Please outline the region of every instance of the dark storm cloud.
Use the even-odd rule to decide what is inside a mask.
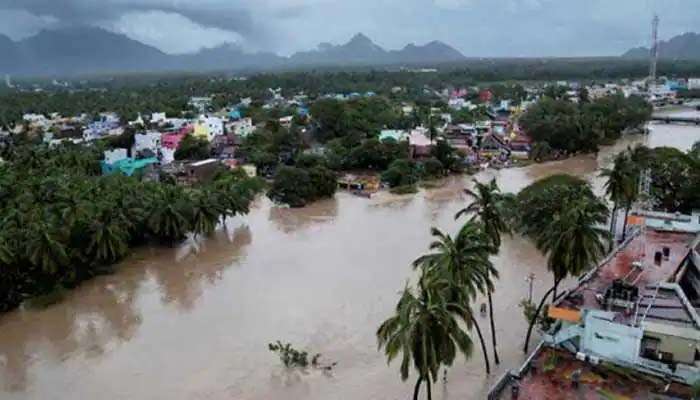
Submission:
[[[13,0],[0,0],[0,9],[24,10],[36,15],[56,17],[61,22],[67,24],[94,24],[98,22],[115,20],[127,13],[151,11],[159,11],[180,14],[201,25],[236,32],[244,36],[257,33],[250,12],[245,9],[231,5],[231,2],[195,2],[116,0],[24,0],[20,2]]]
[[[169,51],[190,51],[193,46],[212,46],[235,37],[248,48],[289,53],[296,50],[312,48],[321,42],[342,43],[358,32],[363,32],[385,47],[396,48],[410,42],[423,43],[433,40],[443,40],[470,56],[539,56],[614,55],[648,42],[650,18],[657,11],[661,17],[661,37],[666,38],[688,31],[700,31],[700,8],[697,0],[0,0],[0,33],[20,36],[43,25],[52,27],[64,24],[87,24],[105,27]],[[19,23],[19,15],[3,18],[2,8],[18,13],[28,23]]]

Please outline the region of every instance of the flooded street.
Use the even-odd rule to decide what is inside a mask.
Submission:
[[[471,183],[471,177],[451,177],[443,187],[401,197],[383,193],[369,200],[339,192],[333,200],[321,201],[303,209],[276,208],[262,196],[248,215],[231,220],[211,239],[198,243],[199,253],[192,252],[193,242],[178,249],[142,248],[121,264],[115,274],[91,280],[68,294],[64,301],[46,309],[16,311],[0,316],[0,398],[4,400],[104,399],[406,399],[412,392],[415,375],[401,383],[397,361],[388,367],[384,355],[377,351],[375,329],[392,311],[400,291],[413,274],[409,263],[428,249],[431,225],[453,234],[459,225],[453,215],[466,204],[462,189]],[[501,365],[486,379],[482,356],[474,333],[474,354],[466,364],[460,358],[449,372],[447,385],[437,384],[435,399],[483,399],[494,379],[523,360],[521,349],[527,326],[518,303],[528,295],[527,275],[535,273],[534,294],[538,297],[552,284],[543,258],[529,242],[519,237],[506,237],[495,263],[501,275],[494,299]],[[616,152],[642,142],[643,136],[627,137],[597,154],[515,169],[481,172],[478,179],[496,178],[503,191],[515,192],[537,179],[556,173],[569,173],[589,179],[599,194],[603,184],[597,177],[599,167],[608,163]],[[267,344],[279,339],[338,363],[330,376],[313,370],[305,374],[285,373],[278,358],[267,349]],[[686,150],[700,138],[700,128],[691,126],[654,125],[649,141],[652,146],[668,145]],[[489,320],[479,319],[487,337]]]

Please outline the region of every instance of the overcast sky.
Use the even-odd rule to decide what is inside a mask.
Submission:
[[[73,25],[93,25],[119,32],[169,53],[193,52],[202,47],[211,47],[227,42],[235,42],[247,49],[273,51],[282,54],[314,48],[321,42],[342,43],[358,32],[366,34],[378,44],[390,49],[403,47],[407,43],[421,44],[433,40],[441,40],[455,47],[468,56],[562,56],[617,55],[632,47],[649,44],[650,18],[656,11],[661,18],[660,37],[664,38],[690,31],[700,32],[700,0],[195,0],[0,0],[0,32],[16,40],[35,34],[42,29]]]

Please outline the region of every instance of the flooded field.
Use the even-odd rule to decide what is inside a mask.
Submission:
[[[453,177],[441,187],[405,197],[383,193],[370,200],[339,192],[335,198],[296,210],[274,207],[266,198],[260,198],[248,216],[233,219],[211,239],[198,243],[191,242],[177,249],[143,248],[124,261],[116,274],[98,278],[69,293],[65,300],[44,310],[20,310],[0,316],[0,398],[4,400],[48,399],[405,399],[411,394],[414,377],[402,384],[396,364],[388,365],[376,346],[375,329],[391,313],[400,291],[413,274],[409,263],[427,249],[431,225],[452,233],[459,227],[453,216],[466,202],[462,189],[471,184],[471,177]],[[539,296],[551,284],[543,258],[530,243],[519,237],[506,238],[495,262],[501,274],[494,300],[502,365],[486,377],[478,344],[469,362],[460,361],[449,371],[447,384],[437,384],[435,399],[482,399],[494,379],[523,360],[521,350],[526,324],[517,303],[528,294],[527,274],[535,273],[535,296]],[[479,173],[478,179],[496,177],[503,191],[517,191],[535,180],[554,173],[571,173],[590,180],[598,192],[602,186],[596,172],[617,152],[642,141],[642,137],[630,137],[594,155],[523,168]],[[267,348],[267,344],[278,339],[322,354],[325,360],[339,363],[331,375],[312,371],[307,374],[289,374],[282,369],[279,361]],[[700,127],[654,125],[649,143],[687,149],[700,138]],[[481,318],[483,328],[487,330],[487,318]]]

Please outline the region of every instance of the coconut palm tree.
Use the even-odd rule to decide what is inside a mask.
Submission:
[[[488,257],[494,249],[478,224],[469,221],[460,231],[455,239],[436,228],[432,228],[431,232],[435,239],[430,245],[431,253],[422,256],[415,260],[413,264],[415,268],[420,268],[430,276],[433,282],[442,282],[444,291],[452,303],[460,305],[467,313],[465,317],[469,328],[474,327],[479,337],[484,359],[486,372],[490,374],[490,365],[487,350],[479,324],[474,317],[470,305],[479,292],[484,294],[493,289],[493,284],[491,277],[499,276]]]
[[[87,254],[89,254],[91,259],[103,264],[108,264],[116,261],[122,258],[128,252],[129,234],[127,220],[116,210],[103,210],[101,215],[92,222],[89,227],[89,241],[87,247]]]
[[[221,197],[208,190],[202,190],[193,197],[193,204],[190,224],[194,233],[199,234],[207,235],[213,232],[220,217],[226,213],[226,209]]]
[[[471,216],[470,221],[479,222],[494,248],[494,254],[496,253],[501,244],[501,237],[502,233],[511,232],[506,222],[506,218],[502,210],[502,195],[494,177],[489,183],[481,183],[474,178],[475,190],[465,189],[465,193],[473,199],[472,203],[457,213],[455,219],[459,218],[463,215]],[[496,365],[500,364],[497,349],[497,342],[494,318],[493,313],[493,302],[492,297],[493,289],[489,289],[487,293],[492,341],[494,358]]]
[[[165,186],[157,191],[156,197],[151,207],[147,223],[150,230],[160,238],[164,240],[169,241],[171,245],[177,240],[183,238],[190,228],[190,224],[188,218],[192,210],[192,205],[189,197],[182,189],[172,186]]]
[[[59,268],[68,264],[69,260],[65,243],[61,240],[60,233],[50,224],[42,220],[33,222],[27,227],[26,241],[25,246],[27,260],[34,266],[39,268],[44,273],[49,274],[53,274],[57,273]]]
[[[610,236],[608,230],[600,227],[606,223],[607,217],[607,207],[600,200],[582,195],[574,198],[571,202],[563,207],[564,212],[552,216],[551,220],[547,225],[535,238],[535,243],[538,249],[548,256],[548,270],[553,274],[554,284],[544,295],[530,321],[523,350],[527,353],[532,329],[543,306],[549,295],[553,293],[553,302],[557,299],[557,290],[560,283],[568,276],[578,276],[605,255],[606,243]]]
[[[394,315],[381,324],[377,331],[378,347],[383,349],[389,363],[400,355],[401,359],[400,372],[402,380],[408,380],[411,363],[418,375],[414,390],[413,399],[417,400],[422,382],[426,383],[428,400],[432,400],[431,383],[437,381],[440,366],[451,366],[459,352],[468,360],[472,352],[473,345],[470,336],[460,327],[460,322],[467,323],[466,317],[468,313],[461,305],[452,303],[443,295],[442,286],[428,277],[426,270],[422,270],[422,275],[419,281],[419,289],[415,292],[409,288],[405,289],[396,307]]]
[[[625,233],[629,207],[636,196],[637,185],[636,178],[637,172],[633,165],[629,155],[626,151],[617,154],[612,167],[603,169],[600,175],[606,179],[604,186],[606,194],[613,203],[613,207],[611,215],[610,233],[614,235],[617,212],[622,204],[626,204],[626,209],[623,233],[623,241]]]

